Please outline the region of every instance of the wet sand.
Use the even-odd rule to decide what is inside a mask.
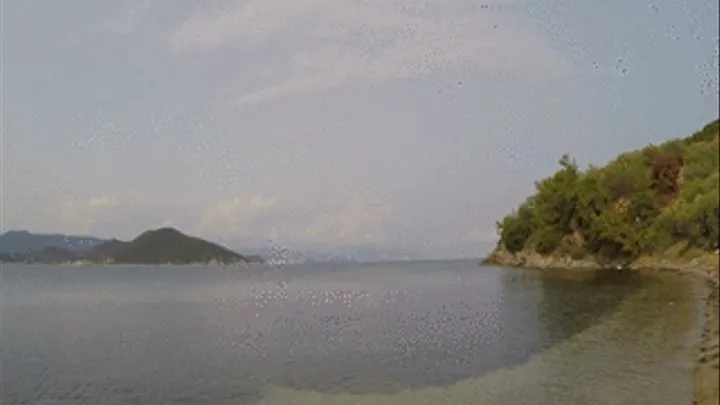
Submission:
[[[693,373],[694,395],[694,405],[720,405],[719,340],[720,340],[718,315],[720,304],[720,267],[717,262],[718,257],[716,252],[709,260],[700,261],[696,260],[688,263],[675,263],[671,261],[651,258],[638,265],[631,265],[630,269],[645,271],[668,272],[704,280],[707,284],[707,294],[704,299],[704,325],[701,339],[697,346],[695,356],[695,369]],[[596,268],[596,264],[591,260],[575,260],[565,257],[552,257],[529,253],[517,254],[513,255],[497,249],[485,260],[485,264],[494,264],[515,267],[546,269],[558,268],[579,270]]]
[[[694,268],[687,265],[679,265],[655,270],[665,272],[672,272],[685,276],[699,278],[705,281],[707,285],[707,292],[703,300],[704,302],[703,314],[704,322],[702,336],[696,347],[695,360],[695,368],[693,373],[694,405],[720,405],[720,351],[719,344],[720,338],[718,313],[720,309],[720,276],[718,268]]]
[[[694,267],[688,264],[674,265],[662,264],[666,267],[649,269],[641,268],[642,271],[668,272],[678,274],[682,276],[702,279],[707,284],[707,292],[704,298],[703,329],[701,337],[695,349],[695,365],[693,373],[694,405],[720,405],[720,350],[719,346],[720,336],[718,315],[720,308],[720,276],[718,268],[712,268]]]
[[[714,283],[709,286],[709,292],[705,300],[705,325],[703,331],[701,340],[697,348],[697,353],[696,364],[693,377],[695,399],[693,404],[702,405],[716,405],[720,404],[720,380],[719,368],[720,366],[719,351],[718,310],[720,305],[718,284]]]

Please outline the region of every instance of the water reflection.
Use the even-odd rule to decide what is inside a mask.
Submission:
[[[616,309],[620,302],[639,289],[655,282],[652,278],[645,277],[635,272],[627,272],[607,270],[590,271],[554,270],[545,272],[541,277],[537,277],[540,295],[539,302],[538,318],[542,325],[540,330],[543,335],[542,341],[551,342],[557,342],[568,338],[597,323],[603,315]]]
[[[643,301],[675,300],[677,317],[692,310],[687,292],[672,285],[637,275],[605,273],[549,273],[476,267],[474,263],[450,262],[327,268],[297,267],[291,272],[235,273],[222,269],[167,268],[137,269],[110,268],[94,271],[60,268],[39,270],[30,268],[3,271],[2,386],[2,400],[36,402],[52,399],[60,403],[78,403],[80,397],[91,403],[105,397],[126,401],[167,402],[186,400],[195,403],[286,403],[295,397],[310,401],[316,395],[326,395],[330,404],[338,398],[373,398],[381,403],[402,397],[417,401],[422,394],[435,399],[443,392],[477,405],[477,388],[494,381],[497,375],[518,367],[539,372],[514,383],[517,396],[538,389],[548,376],[566,377],[577,358],[561,349],[577,339],[585,352],[597,355],[597,347],[588,344],[586,330],[593,330],[622,309],[623,316],[614,322],[631,322],[634,328],[624,327],[609,339],[654,339],[662,333],[664,342],[680,342],[664,335],[680,336],[689,324],[666,327],[656,321],[664,315]],[[495,398],[517,399],[510,386]],[[645,352],[652,359],[669,350],[663,342],[661,350]],[[606,357],[617,360],[624,348],[613,353],[609,345]],[[3,294],[20,286],[24,294]],[[565,354],[547,357],[553,350]],[[284,289],[275,280],[286,280]]]

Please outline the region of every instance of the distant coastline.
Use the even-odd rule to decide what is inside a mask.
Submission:
[[[105,241],[93,238],[93,243],[82,250],[69,236],[61,240],[68,240],[68,248],[57,246],[57,235],[34,235],[24,232],[3,235],[3,248],[7,245],[25,247],[25,251],[1,252],[0,259],[4,263],[46,264],[72,266],[101,265],[145,266],[190,265],[245,265],[262,262],[262,258],[255,256],[244,256],[232,250],[202,239],[184,234],[174,228],[162,228],[145,232],[128,242],[113,239]],[[24,244],[19,242],[17,236],[22,237]],[[54,245],[44,245],[52,242],[54,237]],[[8,235],[16,240],[10,239],[8,244]]]
[[[0,260],[0,264],[10,264],[18,266],[49,266],[72,267],[119,267],[134,268],[132,267],[143,268],[172,267],[192,266],[199,267],[245,267],[263,264],[266,262],[262,260],[253,261],[255,260],[228,262],[230,263],[214,262],[194,262],[172,263],[114,263],[92,262],[51,262],[29,261],[14,261]]]
[[[643,256],[632,262],[619,264],[612,261],[608,264],[591,257],[575,259],[567,255],[542,255],[530,250],[524,250],[520,252],[511,253],[504,249],[498,247],[480,263],[486,265],[498,265],[507,267],[545,269],[602,269],[606,268],[632,270],[658,270],[685,274],[701,278],[713,285],[720,286],[720,279],[718,275],[720,256],[719,252],[702,252],[690,257],[658,254],[651,256]]]

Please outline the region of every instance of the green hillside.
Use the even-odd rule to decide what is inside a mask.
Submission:
[[[201,264],[214,262],[228,264],[243,262],[248,263],[253,261],[235,252],[216,244],[199,238],[186,235],[173,228],[163,228],[144,232],[132,241],[128,242],[112,239],[93,247],[89,251],[76,253],[65,249],[54,247],[23,253],[0,253],[0,262],[13,262],[53,264],[78,262],[128,264]]]
[[[205,263],[213,261],[221,263],[232,263],[246,261],[242,255],[218,245],[199,238],[186,235],[172,228],[163,228],[145,232],[129,242],[124,242],[117,240],[111,240],[92,249],[87,255],[90,260],[123,264],[176,264]]]
[[[603,167],[591,167],[583,171],[567,154],[559,160],[560,169],[553,175],[536,183],[536,191],[512,213],[497,223],[500,239],[496,252],[529,253],[551,256],[566,256],[576,260],[592,258],[600,263],[631,263],[642,257],[659,255],[664,257],[679,258],[698,257],[718,249],[719,231],[719,205],[718,172],[720,168],[720,140],[717,120],[691,136],[666,142],[660,145],[650,145],[640,150],[622,154]]]

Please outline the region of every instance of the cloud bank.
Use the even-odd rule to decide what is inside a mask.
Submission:
[[[513,13],[510,2],[479,4],[467,1],[417,0],[396,1],[378,0],[249,0],[222,8],[200,7],[167,39],[172,52],[182,55],[223,48],[223,52],[254,51],[262,46],[273,47],[284,56],[284,66],[269,84],[241,95],[232,102],[236,105],[246,106],[309,92],[316,92],[349,85],[368,84],[400,79],[407,80],[430,75],[438,71],[457,69],[528,76],[550,77],[568,75],[573,71],[571,62],[552,47],[532,24]]]

